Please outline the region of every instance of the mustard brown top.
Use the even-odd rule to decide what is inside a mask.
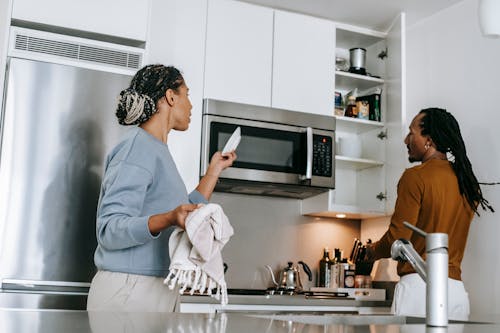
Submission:
[[[390,257],[391,244],[396,240],[402,238],[410,240],[416,251],[425,261],[425,238],[415,233],[403,225],[404,220],[429,233],[447,233],[449,237],[449,277],[461,281],[461,266],[469,229],[474,213],[464,196],[460,194],[457,178],[448,160],[431,159],[419,165],[405,170],[399,181],[397,189],[397,199],[393,216],[391,218],[389,229],[373,247],[375,259]],[[400,276],[416,272],[409,262],[398,262],[397,271]]]

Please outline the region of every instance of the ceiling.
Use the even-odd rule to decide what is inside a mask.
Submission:
[[[386,31],[400,12],[406,12],[406,17],[407,25],[411,25],[416,22],[426,17],[462,1],[463,0],[240,0],[240,1],[296,12],[329,19],[336,21],[381,31]]]

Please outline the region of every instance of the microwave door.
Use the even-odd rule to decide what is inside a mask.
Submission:
[[[224,171],[221,177],[257,181],[293,184],[300,184],[309,181],[311,177],[307,178],[308,142],[306,128],[242,120],[236,122],[229,122],[220,119],[211,121],[209,131],[209,142],[208,153],[205,157],[206,162],[217,151],[221,151],[231,135],[237,127],[241,127],[241,140],[236,152],[238,156],[232,166]],[[312,174],[312,152],[309,159],[310,161],[309,174]],[[312,148],[312,131],[310,131],[310,144]]]

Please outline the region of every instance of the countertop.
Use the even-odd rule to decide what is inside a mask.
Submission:
[[[168,333],[179,332],[193,333],[204,332],[216,333],[243,332],[265,332],[269,333],[288,332],[298,332],[319,333],[329,332],[406,333],[442,333],[446,332],[453,333],[500,332],[500,324],[480,324],[476,323],[450,324],[446,329],[428,327],[424,324],[393,324],[389,325],[368,323],[377,321],[369,316],[350,316],[350,324],[341,323],[321,325],[279,320],[270,318],[261,318],[249,315],[229,313],[215,314],[151,313],[130,313],[96,312],[61,310],[12,310],[0,309],[0,332],[5,333],[59,333],[66,332],[77,333],[84,332],[99,333],[122,332],[132,333],[137,332],[145,333],[160,332]]]

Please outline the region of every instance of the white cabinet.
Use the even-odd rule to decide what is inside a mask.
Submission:
[[[336,182],[335,190],[302,201],[302,213],[315,216],[342,217],[360,219],[387,215],[392,213],[395,201],[397,180],[405,165],[406,152],[403,142],[403,125],[405,110],[405,56],[404,33],[404,13],[387,34],[346,25],[337,24],[337,34],[336,53],[348,56],[349,47],[364,47],[367,51],[366,69],[372,76],[368,76],[336,71],[336,90],[344,94],[356,88],[362,91],[371,88],[378,87],[382,89],[381,104],[382,117],[381,122],[338,116],[336,125],[337,149],[335,170]],[[378,56],[387,50],[388,57]],[[358,149],[352,148],[359,145]]]
[[[274,24],[274,41],[273,54],[272,99],[271,107],[327,115],[333,114],[335,84],[333,79],[335,70],[335,26],[334,22],[289,12],[275,11]]]
[[[150,31],[147,43],[147,56],[146,63],[159,63],[176,66],[182,72],[184,79],[190,90],[190,99],[193,106],[191,113],[191,122],[187,131],[169,131],[168,146],[177,166],[179,172],[184,181],[189,192],[193,190],[199,183],[200,153],[203,90],[204,74],[204,56],[206,31],[207,0],[152,0]]]
[[[204,97],[226,101],[328,115],[333,114],[335,49],[335,26],[333,22],[308,16],[280,11],[231,0],[210,0],[208,7]]]
[[[79,0],[75,1],[57,0],[13,0],[12,18],[18,20],[96,33],[142,41],[146,41],[149,14],[150,0],[137,1],[133,0]]]
[[[207,30],[205,65],[204,97],[221,100],[263,106],[270,106],[271,98],[272,55],[273,35],[273,9],[262,7],[231,0],[209,0],[208,5]]]

